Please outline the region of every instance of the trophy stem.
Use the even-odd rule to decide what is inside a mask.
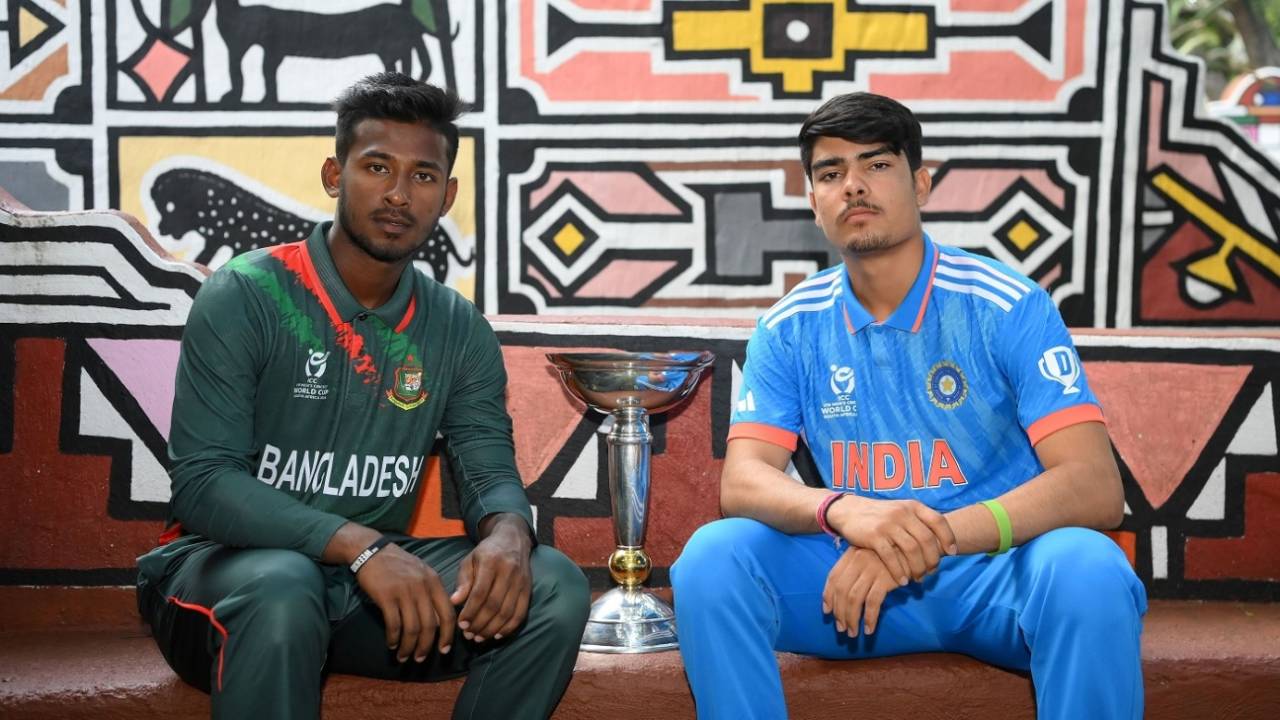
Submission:
[[[617,548],[609,558],[610,575],[619,586],[607,592],[593,603],[582,646],[587,651],[619,653],[640,653],[673,649],[677,647],[673,609],[642,585],[650,576],[651,560],[643,548],[646,527],[650,474],[651,434],[648,427],[648,413],[643,407],[627,406],[613,410],[614,425],[607,438],[609,477],[613,522]]]
[[[648,427],[648,413],[644,408],[632,406],[613,411],[614,425],[607,438],[608,450],[608,467],[612,512],[616,544],[620,548],[642,548],[645,536],[650,476],[650,459],[652,436]]]

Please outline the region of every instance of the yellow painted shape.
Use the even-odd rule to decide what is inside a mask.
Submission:
[[[832,5],[831,0],[754,0],[748,9],[735,11],[677,11],[673,13],[673,49],[677,51],[711,51],[748,50],[750,68],[753,73],[782,75],[785,92],[809,92],[813,90],[815,72],[840,73],[846,69],[845,55],[848,50],[886,54],[925,51],[929,46],[928,19],[925,13],[894,11],[845,11],[840,3],[834,4],[832,56],[825,58],[764,58],[764,6],[783,2]]]
[[[570,256],[580,248],[586,238],[576,226],[570,223],[559,230],[553,238],[553,241],[565,255]]]
[[[334,150],[332,136],[271,137],[167,136],[121,137],[118,150],[119,166],[120,210],[139,218],[154,229],[161,218],[146,216],[141,200],[141,186],[146,173],[163,160],[175,156],[204,158],[227,167],[325,215],[332,215],[336,203],[324,191],[320,177],[321,165]],[[458,157],[455,162],[454,176],[458,178],[459,189],[450,215],[465,238],[476,235],[475,146],[474,138],[460,138]]]
[[[1035,230],[1031,225],[1024,220],[1021,220],[1012,228],[1007,233],[1008,238],[1019,250],[1024,252],[1036,242],[1040,239],[1040,233]]]
[[[18,24],[19,36],[19,46],[21,47],[26,45],[48,28],[49,26],[24,7],[19,10]]]
[[[336,203],[324,191],[320,178],[320,169],[325,158],[333,152],[333,138],[328,136],[277,137],[152,136],[120,138],[118,150],[119,164],[120,210],[144,219],[149,226],[155,227],[161,218],[145,216],[140,195],[145,174],[162,161],[175,156],[202,158],[227,167],[323,214],[332,214]]]
[[[1169,198],[1203,223],[1224,241],[1215,254],[1194,262],[1187,266],[1188,273],[1206,282],[1234,293],[1238,288],[1228,263],[1230,253],[1239,250],[1280,279],[1280,253],[1225,217],[1219,211],[1202,200],[1167,173],[1159,173],[1152,181],[1153,185]]]

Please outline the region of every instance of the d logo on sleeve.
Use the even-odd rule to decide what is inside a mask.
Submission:
[[[1066,346],[1055,346],[1045,352],[1039,360],[1038,365],[1041,375],[1048,380],[1056,382],[1064,386],[1063,395],[1074,394],[1081,391],[1075,385],[1080,376],[1080,367],[1074,352]]]

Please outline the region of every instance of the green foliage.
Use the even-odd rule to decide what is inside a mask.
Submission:
[[[1200,57],[1210,72],[1215,72],[1228,79],[1248,70],[1249,62],[1233,16],[1228,8],[1229,0],[1168,0],[1171,45],[1180,53]]]
[[[1277,44],[1280,44],[1280,3],[1272,2],[1264,2],[1260,4],[1262,14],[1273,37],[1278,39]]]

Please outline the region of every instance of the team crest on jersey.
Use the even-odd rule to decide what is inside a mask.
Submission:
[[[942,361],[932,367],[927,378],[927,392],[932,403],[939,408],[946,410],[951,410],[960,406],[967,396],[967,382],[963,373],[957,365],[949,361]]]
[[[428,394],[424,387],[424,368],[411,356],[406,359],[406,364],[396,369],[394,384],[386,393],[388,400],[394,405],[404,410],[410,410],[417,407],[426,401]]]

